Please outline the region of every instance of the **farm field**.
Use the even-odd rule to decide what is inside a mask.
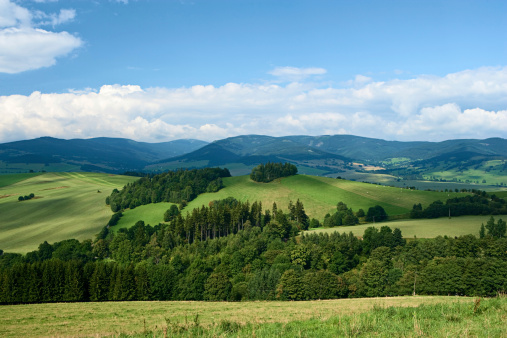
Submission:
[[[233,335],[250,336],[255,332],[256,336],[291,335],[317,336],[378,335],[387,336],[394,333],[399,336],[414,335],[460,336],[464,333],[473,336],[478,335],[504,337],[503,324],[506,318],[507,298],[483,299],[477,304],[475,298],[432,296],[348,299],[317,301],[283,302],[202,302],[178,301],[158,302],[70,303],[19,305],[1,306],[0,336],[34,337],[39,336],[98,336],[123,334],[130,335],[148,335],[191,336],[199,332],[208,337],[214,333]]]
[[[352,226],[342,226],[331,228],[321,228],[309,230],[305,233],[331,233],[337,231],[341,233],[345,232],[347,233],[351,232],[357,236],[362,236],[366,228],[374,226],[380,229],[383,226],[388,226],[392,229],[399,228],[402,232],[403,237],[408,238],[432,238],[446,235],[451,237],[472,234],[478,237],[481,224],[487,222],[491,216],[459,216],[461,217],[428,219],[411,219],[390,221],[372,224],[371,223]],[[495,220],[502,219],[507,221],[507,215],[494,215]]]
[[[390,216],[408,213],[415,203],[422,203],[424,207],[439,199],[444,201],[451,196],[461,196],[465,194],[411,190],[358,182],[306,175],[298,175],[281,179],[268,183],[260,183],[250,180],[249,175],[226,178],[222,181],[226,187],[215,193],[204,193],[189,203],[182,212],[184,216],[187,211],[209,204],[210,201],[232,197],[244,202],[261,201],[264,209],[272,209],[273,202],[277,203],[278,208],[286,212],[290,199],[294,202],[299,199],[303,202],[305,210],[309,217],[323,221],[325,214],[334,212],[338,202],[342,201],[355,211],[362,207],[366,212],[371,207],[377,204],[382,206]],[[170,203],[158,203],[158,204],[140,206],[132,210],[126,210],[123,217],[115,228],[128,227],[133,225],[140,220],[144,220],[146,224],[155,225],[163,221],[163,214],[170,207]]]
[[[14,183],[0,188],[0,213],[2,220],[0,224],[0,248],[6,252],[15,252],[24,253],[37,249],[38,245],[45,241],[51,243],[72,238],[80,240],[93,238],[108,221],[112,213],[110,209],[105,205],[105,199],[111,192],[115,188],[121,189],[124,185],[137,179],[133,177],[92,173],[45,173],[14,182],[16,175],[10,180]],[[34,193],[34,199],[18,202],[19,195],[28,195]],[[4,182],[11,175],[1,176]]]

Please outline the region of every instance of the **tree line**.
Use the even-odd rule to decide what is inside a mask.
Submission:
[[[115,212],[151,203],[166,202],[179,203],[184,204],[192,200],[198,195],[205,192],[215,192],[221,189],[223,186],[222,178],[231,176],[228,169],[214,168],[205,168],[203,169],[191,169],[193,170],[182,169],[154,175],[150,174],[145,175],[135,182],[127,184],[121,191],[114,189],[111,195],[106,198],[106,204],[110,206],[112,211]]]

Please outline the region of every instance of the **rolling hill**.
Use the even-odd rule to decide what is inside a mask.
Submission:
[[[294,202],[299,198],[303,203],[307,214],[312,218],[316,218],[322,221],[326,213],[333,213],[336,209],[336,204],[341,200],[356,212],[360,207],[365,210],[377,204],[382,206],[389,215],[400,215],[408,213],[416,203],[421,203],[426,206],[438,199],[445,201],[449,197],[461,195],[461,193],[448,193],[402,189],[358,182],[306,175],[297,175],[265,183],[253,182],[248,176],[237,176],[223,179],[225,187],[215,193],[204,193],[189,203],[187,207],[182,211],[183,215],[195,208],[199,208],[203,205],[208,205],[210,201],[232,197],[244,202],[261,201],[264,209],[272,209],[273,202],[277,203],[279,209],[286,211],[290,200]],[[163,222],[163,214],[170,207],[170,203],[158,203],[140,206],[132,210],[126,210],[117,227],[130,227],[140,220],[153,225]]]
[[[105,199],[111,192],[115,188],[121,189],[124,185],[138,179],[134,177],[93,173],[46,173],[38,175],[25,174],[25,178],[18,175],[3,175],[3,177],[12,177],[11,183],[0,188],[0,249],[9,252],[19,252],[23,253],[37,249],[38,245],[45,241],[50,243],[72,238],[81,240],[90,239],[101,230],[110,218],[112,213],[109,207],[105,205]],[[18,196],[27,195],[31,193],[35,195],[33,199],[20,202]]]

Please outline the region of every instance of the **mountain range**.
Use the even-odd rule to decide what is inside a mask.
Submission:
[[[100,137],[102,138],[64,140],[48,137],[0,144],[0,160],[5,170],[7,164],[12,168],[18,163],[28,165],[43,162],[46,166],[56,163],[73,165],[84,171],[97,171],[118,173],[128,171],[161,171],[169,169],[214,166],[239,166],[249,168],[260,163],[271,162],[290,162],[305,168],[313,168],[324,172],[331,173],[369,165],[388,168],[404,166],[433,167],[446,163],[462,166],[468,164],[476,166],[480,163],[493,160],[507,160],[507,140],[502,138],[449,140],[440,142],[410,142],[392,141],[348,135],[298,136],[275,137],[260,135],[243,135],[219,140],[209,143],[200,140],[184,139],[159,143],[147,143],[124,139]]]

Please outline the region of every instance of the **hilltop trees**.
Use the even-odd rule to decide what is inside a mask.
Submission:
[[[295,165],[288,163],[272,163],[268,162],[267,164],[261,164],[252,169],[250,177],[253,181],[266,183],[272,181],[277,178],[284,177],[292,176],[297,174],[297,168]]]

